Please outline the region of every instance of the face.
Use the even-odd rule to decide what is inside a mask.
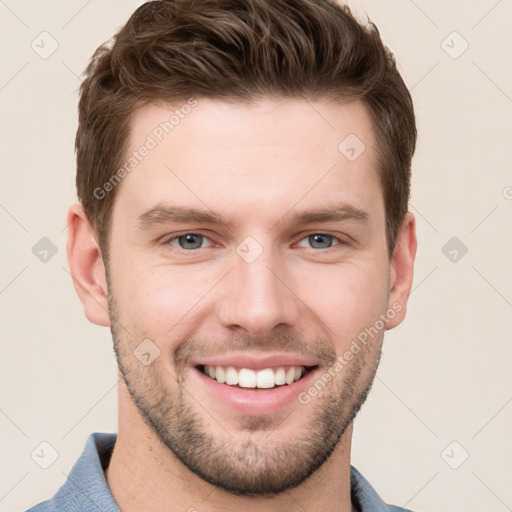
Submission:
[[[327,460],[366,397],[375,375],[389,312],[390,264],[386,248],[384,203],[377,173],[377,156],[369,113],[359,101],[346,104],[267,99],[251,105],[200,100],[167,133],[161,128],[176,108],[151,105],[138,110],[133,118],[129,152],[138,151],[137,163],[123,179],[113,208],[108,280],[110,314],[116,354],[127,388],[142,417],[167,448],[194,473],[218,487],[240,496],[273,495],[300,484]]]

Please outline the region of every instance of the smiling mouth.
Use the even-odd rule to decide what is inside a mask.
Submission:
[[[236,368],[232,366],[221,366],[199,365],[197,369],[212,379],[222,384],[243,389],[268,389],[290,385],[300,380],[309,372],[318,366],[285,366],[255,370],[248,368]]]

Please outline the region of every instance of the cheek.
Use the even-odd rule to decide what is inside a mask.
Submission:
[[[381,313],[385,310],[387,302],[387,279],[385,273],[371,265],[365,266],[345,265],[317,267],[309,276],[307,272],[302,272],[301,281],[301,293],[308,299],[304,301],[320,322],[328,327],[326,335],[332,337],[341,348],[345,347],[361,332],[375,323]]]
[[[119,257],[113,267],[112,282],[120,319],[138,337],[142,336],[157,341],[181,340],[197,331],[202,322],[218,308],[219,295],[224,296],[224,286],[237,286],[234,282],[222,282],[222,277],[231,265],[179,266],[152,262],[131,253],[130,257]],[[282,274],[293,292],[286,300],[296,300],[302,312],[297,319],[318,335],[323,334],[334,341],[337,353],[345,349],[359,333],[373,324],[386,307],[388,269],[371,254],[359,260],[354,259],[338,264],[322,264],[303,261],[289,264]]]
[[[203,302],[216,279],[209,272],[195,273],[186,271],[183,267],[152,266],[147,262],[141,265],[132,259],[128,266],[126,262],[118,267],[117,275],[113,277],[114,293],[120,314],[128,325],[132,326],[131,330],[152,340],[179,338],[190,331],[190,327],[206,302]],[[129,265],[131,271],[126,271]]]

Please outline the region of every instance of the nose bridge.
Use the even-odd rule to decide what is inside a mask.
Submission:
[[[265,244],[252,237],[247,237],[236,248],[233,261],[234,267],[226,283],[226,293],[222,296],[223,303],[220,308],[220,319],[225,327],[236,327],[244,329],[248,334],[256,336],[264,336],[280,324],[287,324],[292,327],[298,320],[298,299],[287,286],[286,279],[286,269],[278,254],[274,251],[269,236]]]

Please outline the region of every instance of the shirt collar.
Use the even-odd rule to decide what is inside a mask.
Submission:
[[[90,435],[87,440],[82,454],[73,467],[67,480],[52,499],[53,504],[67,510],[79,512],[121,512],[115,502],[105,479],[104,470],[108,466],[117,437],[116,433],[101,433],[97,432]],[[374,489],[358,470],[351,466],[351,499],[357,509],[361,512],[397,512],[404,509],[388,506],[379,496]]]

